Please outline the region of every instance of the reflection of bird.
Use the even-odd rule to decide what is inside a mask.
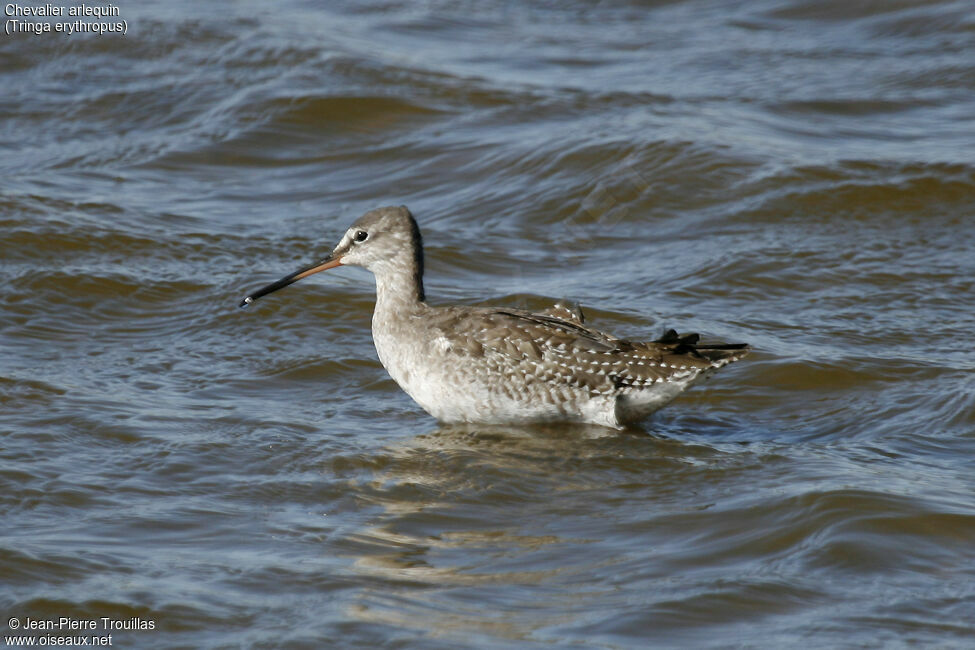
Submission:
[[[405,206],[380,208],[366,213],[352,225],[329,256],[247,296],[241,306],[310,275],[340,265],[358,265],[371,270],[376,276],[377,296],[372,323],[373,337],[379,358],[393,379],[428,412],[443,422],[510,423],[570,421],[591,423],[619,428],[642,419],[664,405],[695,382],[749,353],[747,344],[697,345],[697,334],[680,336],[672,330],[656,341],[642,343],[619,339],[586,326],[581,310],[561,304],[537,313],[515,309],[461,306],[431,306],[426,303],[422,281],[423,269],[422,239],[416,222]]]

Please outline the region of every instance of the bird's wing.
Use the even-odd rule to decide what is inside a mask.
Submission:
[[[571,303],[563,301],[559,301],[553,306],[536,313],[538,315],[551,317],[581,325],[585,323],[585,318],[580,306],[575,303]]]
[[[493,308],[483,308],[476,310],[459,310],[450,316],[442,329],[443,335],[451,339],[451,348],[457,353],[478,357],[499,355],[514,365],[522,365],[536,377],[545,381],[587,388],[596,393],[613,394],[654,384],[659,381],[688,381],[704,371],[724,364],[745,354],[739,349],[735,358],[719,352],[719,348],[697,348],[697,334],[679,336],[672,330],[656,341],[639,343],[617,338],[584,325],[580,321],[563,319],[543,313]],[[466,332],[463,338],[456,332]]]

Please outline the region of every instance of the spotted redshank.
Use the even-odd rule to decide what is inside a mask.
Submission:
[[[699,345],[696,333],[680,336],[672,330],[653,342],[636,342],[618,338],[586,326],[581,309],[561,303],[540,312],[491,307],[433,306],[426,302],[423,284],[423,249],[419,227],[408,209],[404,206],[379,208],[363,214],[347,231],[330,255],[246,296],[239,306],[243,307],[261,297],[321,271],[343,265],[359,265],[375,273],[377,296],[372,322],[373,339],[380,360],[392,378],[426,411],[442,422],[494,423],[579,422],[621,428],[644,419],[691,385],[750,352],[746,344]]]

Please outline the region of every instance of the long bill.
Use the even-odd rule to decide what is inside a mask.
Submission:
[[[313,274],[341,265],[341,257],[331,254],[320,261],[301,269],[259,289],[245,297],[238,306],[242,308],[247,306],[259,298],[278,290]]]

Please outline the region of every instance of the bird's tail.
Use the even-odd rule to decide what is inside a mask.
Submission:
[[[669,329],[655,342],[668,345],[674,345],[674,353],[684,353],[695,354],[707,360],[717,366],[722,366],[742,358],[751,351],[751,346],[743,343],[729,344],[715,344],[699,345],[700,336],[695,333],[680,335],[673,329]]]

